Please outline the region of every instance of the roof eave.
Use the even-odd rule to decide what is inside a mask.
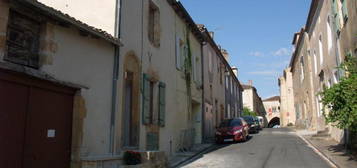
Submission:
[[[100,38],[113,44],[119,46],[123,46],[123,45],[120,39],[113,37],[109,34],[103,31],[102,32],[96,31],[94,30],[84,23],[78,23],[80,22],[69,18],[70,16],[60,12],[36,1],[24,0],[12,0],[23,5],[27,5],[29,7],[33,10],[38,10],[38,12],[55,20],[61,21],[74,26],[78,29],[94,36],[100,37]]]

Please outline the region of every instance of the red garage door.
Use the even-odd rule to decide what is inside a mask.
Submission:
[[[73,99],[74,89],[57,85],[50,82],[30,78],[24,75],[4,71],[0,69],[0,168],[68,168],[70,162],[71,138]]]

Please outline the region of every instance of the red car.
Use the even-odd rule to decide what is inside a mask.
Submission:
[[[235,118],[233,119],[227,119],[222,121],[216,131],[215,136],[216,143],[230,142],[245,141],[246,141],[249,134],[249,126],[245,121],[243,118]]]

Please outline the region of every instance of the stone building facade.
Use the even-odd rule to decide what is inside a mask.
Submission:
[[[248,108],[252,111],[256,113],[257,115],[265,117],[266,113],[261,97],[259,96],[255,87],[251,85],[251,83],[247,85],[243,84],[242,86],[244,90],[243,91],[242,97],[243,99],[243,106]],[[266,119],[265,120],[266,122]]]
[[[267,127],[272,127],[276,125],[280,125],[281,124],[281,120],[280,115],[281,117],[280,108],[281,110],[280,100],[280,96],[274,96],[263,100],[263,104],[266,112],[266,115],[265,116],[267,120]]]
[[[203,143],[203,139],[213,137],[215,128],[221,120],[240,116],[243,108],[242,88],[237,77],[227,61],[228,52],[218,47],[207,31],[197,26],[180,2],[173,0],[113,0],[102,2],[77,0],[79,1],[27,0],[0,0],[0,86],[12,87],[12,70],[28,79],[36,78],[35,82],[26,83],[26,88],[31,90],[34,85],[64,93],[68,104],[63,105],[73,121],[67,118],[66,122],[67,138],[70,155],[61,155],[76,168],[117,167],[122,164],[124,151],[140,151],[144,159],[162,160],[164,165],[167,157],[171,158],[178,152],[190,150],[195,144]],[[39,34],[38,38],[19,39],[19,29],[30,34]],[[62,132],[49,126],[46,131],[48,137],[53,138]],[[30,54],[23,56],[14,52],[22,48],[30,50]],[[23,29],[19,23],[22,19],[17,20],[18,11],[25,16]],[[45,107],[54,108],[53,104],[47,103]],[[13,57],[8,55],[13,49]],[[16,44],[9,47],[12,42]]]
[[[309,14],[305,28],[301,32],[296,34],[294,40],[296,47],[290,64],[293,75],[293,80],[294,96],[296,115],[296,124],[306,128],[318,131],[328,131],[332,138],[339,142],[343,142],[343,130],[338,129],[329,124],[326,124],[323,114],[324,110],[320,102],[321,98],[318,93],[322,91],[324,87],[329,87],[339,82],[339,79],[345,74],[336,68],[343,62],[345,55],[349,53],[355,54],[356,48],[356,5],[355,1],[345,0],[340,0],[322,1],[314,0],[311,4]],[[309,80],[305,83],[303,78]]]
[[[204,100],[205,104],[204,111],[204,121],[203,119],[204,128],[203,137],[206,142],[214,141],[215,129],[220,123],[223,119],[237,117],[241,116],[242,108],[242,88],[233,69],[232,70],[227,60],[228,52],[224,50],[224,53],[215,42],[213,38],[213,32],[209,32],[203,25],[199,25],[201,31],[207,43],[203,45],[203,73]],[[232,80],[232,83],[226,78],[227,74]]]
[[[292,73],[290,72],[290,68],[286,68],[283,72],[283,77],[282,75],[279,79],[280,95],[280,121],[281,121],[280,125],[283,126],[287,126],[288,124],[295,125],[296,121],[296,116],[294,102],[293,84],[292,77]]]
[[[112,116],[113,85],[115,57],[115,49],[119,47],[120,41],[107,33],[98,30],[47,6],[33,1],[15,1],[0,0],[0,85],[1,113],[9,112],[6,117],[7,121],[1,121],[2,128],[14,128],[14,135],[2,130],[1,132],[6,134],[1,137],[10,137],[6,140],[16,144],[10,145],[6,142],[0,141],[1,149],[10,148],[14,155],[9,154],[9,150],[1,150],[8,153],[0,155],[9,157],[0,159],[0,163],[7,163],[12,167],[23,164],[41,168],[44,163],[55,163],[50,167],[80,167],[94,160],[93,156],[102,156],[102,160],[110,154],[111,148],[110,132]],[[118,165],[118,161],[108,160],[104,165]],[[12,101],[16,101],[16,107]],[[23,132],[27,133],[25,138]]]

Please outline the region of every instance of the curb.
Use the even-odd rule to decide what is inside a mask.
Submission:
[[[168,167],[175,168],[181,165],[190,160],[191,160],[199,155],[200,155],[212,149],[217,145],[214,144],[212,144],[206,148],[203,149],[199,151],[191,156],[187,157],[188,158],[184,160],[172,165],[168,165],[170,166]]]
[[[337,168],[341,168],[337,163],[322,151],[320,149],[319,150],[317,146],[313,145],[313,143],[311,141],[304,137],[298,134],[295,134],[299,137],[306,143],[307,143],[309,147],[313,149],[313,151],[321,157],[331,165],[332,167]]]

